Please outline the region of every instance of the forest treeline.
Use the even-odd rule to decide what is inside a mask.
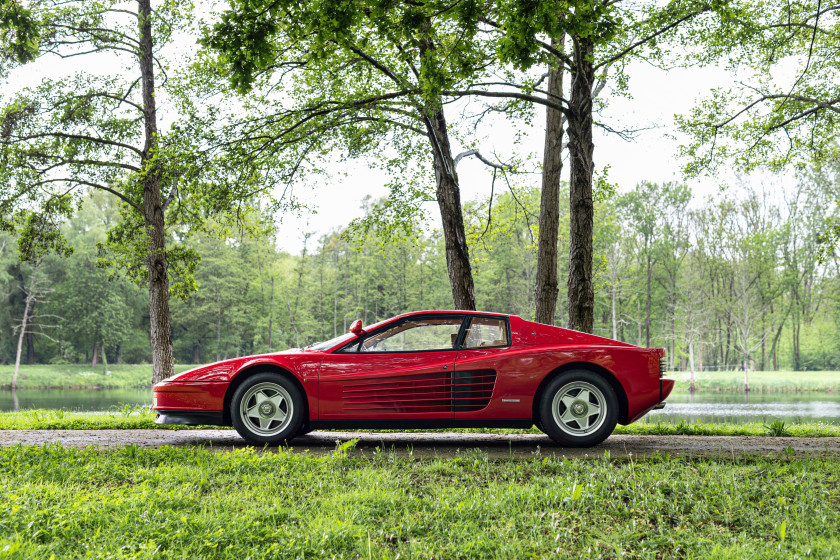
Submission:
[[[840,280],[836,255],[820,253],[822,234],[831,222],[839,189],[835,175],[814,172],[792,189],[756,182],[730,188],[705,200],[696,200],[685,185],[644,183],[596,204],[595,233],[596,333],[635,344],[666,347],[674,369],[689,369],[692,358],[697,369],[737,368],[810,370],[840,368]],[[198,289],[185,299],[172,298],[172,334],[176,363],[197,363],[306,345],[341,334],[359,317],[366,325],[405,311],[452,307],[442,235],[438,229],[385,240],[347,228],[318,237],[301,231],[302,252],[295,256],[278,250],[270,227],[220,233],[210,225],[206,234],[195,237],[191,247],[203,256],[195,274]],[[35,271],[39,294],[32,314],[35,324],[24,338],[23,363],[150,362],[147,290],[98,266],[98,246],[119,211],[109,198],[95,193],[63,228],[75,251],[70,257],[46,256]],[[535,186],[520,185],[498,195],[464,205],[469,248],[473,255],[478,309],[533,316],[540,190]],[[10,237],[2,242],[4,305],[2,332],[2,361],[14,361],[17,341],[14,327],[22,318],[26,291],[32,284],[33,265],[18,262]],[[565,325],[567,311],[560,302],[556,324]],[[557,268],[562,281],[569,264],[561,259]]]

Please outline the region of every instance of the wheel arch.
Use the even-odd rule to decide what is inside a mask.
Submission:
[[[304,387],[300,380],[287,369],[277,364],[263,363],[258,363],[247,367],[243,370],[239,371],[230,383],[225,394],[223,404],[223,422],[227,425],[232,425],[232,420],[230,414],[230,407],[234,393],[248,378],[261,373],[274,373],[282,376],[288,379],[297,386],[303,396],[304,408],[304,422],[309,422],[309,409],[308,396]]]
[[[629,408],[628,399],[626,392],[621,384],[614,374],[602,366],[589,362],[571,362],[555,368],[542,380],[535,393],[532,405],[532,417],[537,423],[539,419],[539,405],[542,395],[546,388],[554,379],[571,371],[584,370],[601,375],[609,382],[615,392],[619,405],[618,418],[618,422],[622,424],[628,423]]]

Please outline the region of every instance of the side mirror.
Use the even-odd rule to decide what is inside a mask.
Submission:
[[[349,328],[349,332],[353,333],[354,335],[359,336],[365,333],[364,329],[363,329],[361,320],[357,319],[351,324]]]

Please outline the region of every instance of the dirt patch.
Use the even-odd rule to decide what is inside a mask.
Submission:
[[[356,455],[371,455],[375,453],[395,453],[401,456],[432,457],[450,457],[479,450],[494,458],[532,458],[538,456],[601,458],[607,450],[613,459],[653,456],[657,453],[676,456],[731,457],[746,455],[791,455],[799,457],[840,456],[840,438],[769,437],[747,436],[682,436],[614,435],[598,446],[586,449],[574,449],[557,446],[546,436],[535,434],[505,434],[336,432],[316,432],[294,439],[291,443],[292,451],[320,455],[334,452],[337,442],[359,439],[352,453]],[[120,448],[131,444],[145,448],[159,448],[165,446],[200,446],[217,451],[249,447],[233,430],[2,430],[0,434],[0,446],[17,445],[39,445],[57,443],[70,447]]]

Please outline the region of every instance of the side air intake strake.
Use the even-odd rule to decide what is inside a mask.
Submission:
[[[347,412],[395,412],[400,413],[425,412],[476,411],[488,406],[496,379],[496,373],[492,370],[476,370],[478,371],[446,372],[401,376],[386,380],[378,379],[366,379],[347,383],[343,390],[343,410]]]
[[[663,377],[667,371],[667,365],[666,358],[664,357],[660,357],[659,361],[659,365],[660,377]]]

